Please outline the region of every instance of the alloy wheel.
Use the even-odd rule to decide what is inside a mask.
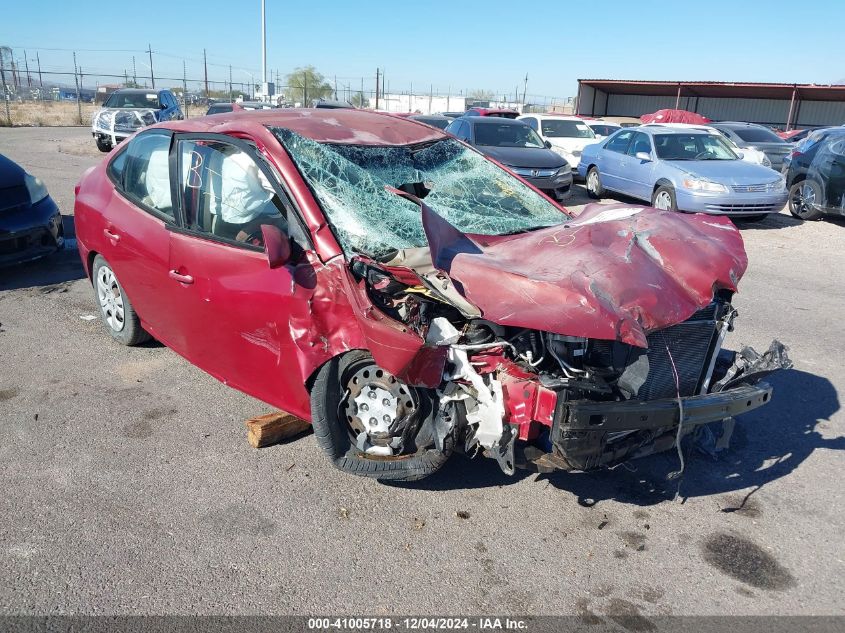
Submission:
[[[101,266],[98,271],[96,284],[97,288],[97,294],[101,309],[106,322],[113,331],[119,332],[123,330],[125,325],[125,317],[123,296],[120,287],[112,270],[107,266]]]

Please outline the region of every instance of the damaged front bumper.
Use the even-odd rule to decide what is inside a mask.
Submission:
[[[670,449],[674,444],[682,411],[685,434],[697,426],[730,418],[762,406],[772,398],[772,388],[768,383],[762,382],[754,385],[740,385],[726,391],[695,396],[648,401],[598,402],[587,401],[569,402],[558,402],[551,434],[552,452],[545,455],[535,455],[532,461],[565,470],[588,470],[603,466],[611,466],[625,459]]]

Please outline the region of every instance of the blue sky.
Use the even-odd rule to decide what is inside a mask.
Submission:
[[[841,55],[845,4],[837,0],[795,0],[640,2],[484,2],[482,8],[466,9],[462,1],[403,2],[315,0],[309,1],[267,0],[268,67],[284,75],[296,66],[312,64],[332,81],[358,88],[364,75],[366,88],[372,89],[376,67],[384,67],[391,91],[427,92],[432,83],[436,92],[485,89],[512,94],[528,72],[528,95],[569,96],[576,94],[578,77],[627,79],[696,80],[829,83],[845,78],[845,56]],[[17,2],[10,0],[0,10],[0,45],[12,46],[17,59],[34,59],[37,49],[43,69],[71,70],[73,49],[85,73],[130,71],[134,51],[138,76],[148,73],[144,51],[151,43],[156,74],[181,78],[184,58],[189,76],[202,77],[202,48],[208,49],[209,79],[226,80],[230,63],[234,66],[233,81],[249,81],[248,71],[260,73],[260,0],[221,0],[123,3],[124,9],[106,0],[91,1]]]

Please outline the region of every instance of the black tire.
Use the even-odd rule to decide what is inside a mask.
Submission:
[[[315,438],[334,466],[344,472],[382,480],[407,481],[419,480],[439,470],[451,455],[454,442],[451,434],[445,438],[442,453],[433,446],[433,438],[419,442],[424,445],[411,454],[394,456],[373,456],[361,451],[354,445],[351,430],[339,412],[347,393],[347,386],[352,377],[362,366],[368,364],[377,367],[369,353],[357,350],[335,358],[323,365],[316,376],[311,393],[311,408],[312,422]],[[433,419],[436,404],[429,390],[414,390],[420,401],[419,414],[428,420]]]
[[[651,206],[655,208],[661,208],[656,205],[660,202],[668,200],[668,206],[663,207],[665,210],[678,211],[677,203],[674,188],[668,185],[661,185],[653,192],[651,200]]]
[[[128,346],[135,346],[150,340],[151,336],[142,328],[140,320],[107,260],[98,254],[94,260],[92,268],[92,277],[95,299],[100,310],[101,319],[110,335],[121,344]],[[108,309],[101,304],[98,286],[106,268],[111,273],[113,280],[112,288],[117,290],[119,298],[122,303],[123,314],[122,325],[119,329],[113,325],[114,319],[110,319]]]
[[[110,141],[105,140],[98,136],[99,137],[95,137],[97,147],[99,151],[106,153],[111,151],[113,146]]]
[[[597,167],[593,166],[588,171],[585,181],[585,186],[587,190],[588,197],[592,199],[600,199],[605,195],[606,191],[602,185],[600,174]],[[595,179],[593,184],[591,178]]]
[[[813,203],[818,204],[821,202],[823,193],[820,184],[814,180],[807,179],[793,183],[789,190],[788,205],[790,213],[795,217],[808,221],[816,220],[822,217],[823,213],[816,208]]]

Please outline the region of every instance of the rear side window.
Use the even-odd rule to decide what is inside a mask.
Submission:
[[[785,141],[772,131],[766,128],[760,127],[748,127],[746,128],[736,128],[732,131],[742,140],[749,143],[760,142],[785,143]]]
[[[159,214],[169,221],[175,221],[170,180],[169,160],[170,134],[150,133],[138,136],[131,140],[127,148],[122,154],[125,158],[122,183],[124,192],[128,197]]]
[[[521,119],[521,120],[534,130],[538,132],[538,121],[536,118],[532,117],[528,117],[528,118]]]
[[[622,131],[609,139],[605,145],[605,149],[611,151],[626,153],[629,144],[632,136],[634,135],[634,131]]]

